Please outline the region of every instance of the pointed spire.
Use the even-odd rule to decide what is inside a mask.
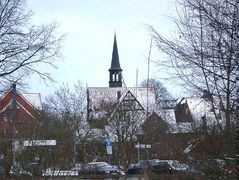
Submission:
[[[123,71],[120,66],[118,52],[116,37],[116,33],[114,36],[114,40],[112,56],[111,66],[109,70],[109,87],[122,87],[122,71]]]
[[[111,66],[109,70],[109,71],[113,70],[117,70],[122,71],[121,66],[120,68],[119,58],[117,45],[116,34],[114,36],[114,41],[113,48],[112,57]]]

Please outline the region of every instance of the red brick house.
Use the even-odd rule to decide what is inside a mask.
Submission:
[[[34,93],[28,94],[20,93],[16,90],[16,86],[17,85],[13,84],[12,88],[3,95],[0,100],[0,126],[4,133],[8,133],[6,132],[11,129],[12,126],[17,126],[23,123],[24,122],[31,122],[39,118],[42,107],[41,98],[39,93]]]

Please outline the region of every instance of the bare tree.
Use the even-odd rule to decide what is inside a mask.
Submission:
[[[167,89],[163,84],[163,83],[158,80],[154,79],[150,79],[148,80],[146,79],[142,81],[140,85],[143,87],[150,87],[154,88],[155,92],[155,96],[157,105],[163,105],[164,102],[165,104],[165,102],[173,99],[173,96],[169,93]]]
[[[117,148],[117,152],[114,154],[117,154],[118,164],[124,166],[127,170],[127,168],[133,159],[134,157],[134,145],[136,144],[138,135],[143,133],[142,132],[142,125],[146,117],[146,113],[144,109],[130,91],[128,91],[121,101],[117,103],[116,107],[113,108],[108,119],[108,120],[107,124],[105,128],[109,138],[112,138],[116,143]]]
[[[222,0],[218,1],[202,0],[181,0],[177,10],[178,19],[175,19],[176,26],[178,31],[178,38],[166,38],[159,34],[155,28],[151,27],[152,34],[159,50],[167,54],[170,59],[165,63],[171,66],[176,73],[176,76],[182,81],[186,88],[195,94],[206,92],[215,99],[211,100],[212,109],[215,113],[215,117],[218,123],[218,127],[223,130],[223,124],[220,123],[220,119],[216,115],[217,107],[221,111],[225,118],[225,126],[226,134],[230,132],[232,127],[235,122],[235,115],[234,111],[235,107],[235,100],[237,95],[236,90],[236,77],[238,76],[239,28],[238,29],[239,23],[238,19],[239,15],[239,0]]]
[[[25,0],[1,0],[0,3],[0,68],[1,88],[7,88],[11,82],[20,81],[24,81],[23,77],[24,78],[35,73],[45,80],[50,78],[51,80],[50,73],[39,70],[38,67],[41,64],[45,64],[49,65],[54,66],[54,62],[61,57],[60,51],[61,43],[63,37],[56,37],[55,32],[56,28],[57,28],[56,24],[52,24],[37,26],[31,25],[29,22],[30,18],[32,15],[32,11],[26,11],[26,4]]]
[[[63,84],[55,93],[55,94],[48,96],[46,99],[47,104],[50,112],[55,114],[57,115],[59,120],[65,123],[64,124],[64,125],[69,127],[71,131],[71,136],[73,137],[74,141],[74,145],[72,151],[72,160],[76,162],[77,150],[75,146],[80,145],[83,152],[83,158],[85,154],[86,153],[84,148],[87,142],[87,141],[89,137],[90,139],[91,135],[90,127],[86,120],[86,91],[84,87],[82,85],[80,81],[78,81],[74,86],[73,90],[70,89],[67,84]],[[80,161],[85,161],[85,158]]]

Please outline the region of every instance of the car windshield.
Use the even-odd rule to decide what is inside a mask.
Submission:
[[[110,165],[100,165],[99,164],[98,169],[112,169],[114,168]]]

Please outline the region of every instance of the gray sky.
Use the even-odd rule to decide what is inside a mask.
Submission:
[[[39,79],[32,77],[29,83],[32,92],[40,92],[44,96],[55,91],[57,87],[63,83],[75,84],[77,80],[79,80],[90,87],[108,87],[109,74],[108,70],[110,67],[113,44],[114,32],[116,32],[119,56],[124,79],[128,87],[134,87],[136,84],[136,69],[138,69],[138,83],[147,78],[147,61],[150,44],[150,33],[147,28],[147,25],[153,25],[162,33],[166,34],[174,32],[170,19],[166,16],[172,16],[175,0],[28,0],[28,9],[32,10],[34,14],[31,21],[35,24],[41,24],[55,22],[59,24],[59,34],[66,34],[66,38],[63,44],[62,54],[65,60],[57,63],[57,69],[49,68],[49,71],[57,83],[46,85]],[[171,92],[174,87],[162,80],[168,75],[159,72],[155,64],[150,63],[150,77],[158,79],[165,83]],[[159,54],[154,47],[150,56],[153,61],[160,59],[163,55]]]

